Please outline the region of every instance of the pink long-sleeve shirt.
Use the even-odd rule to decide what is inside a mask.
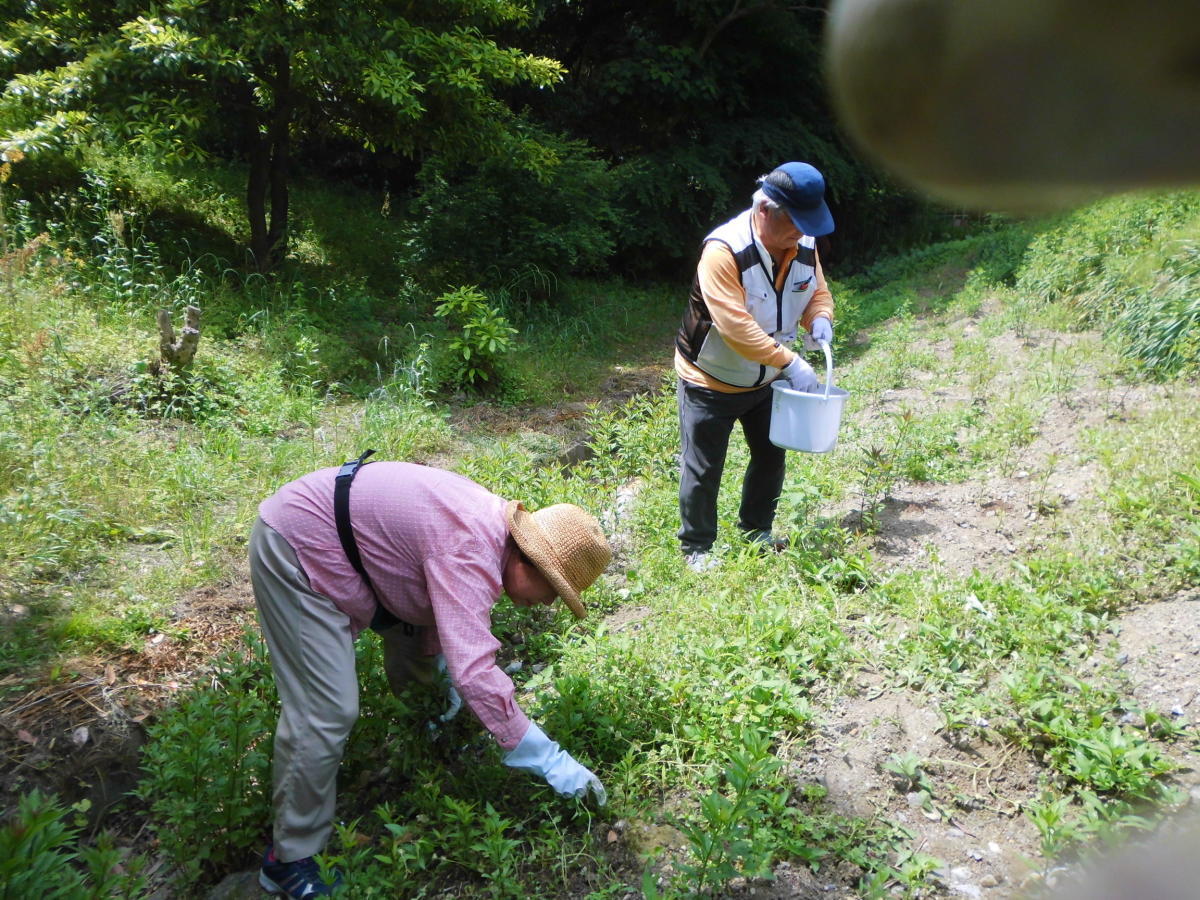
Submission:
[[[444,470],[407,463],[382,461],[361,466],[350,489],[350,518],[363,563],[383,606],[404,622],[433,629],[427,649],[444,652],[450,676],[466,704],[504,749],[514,749],[525,734],[530,721],[515,702],[513,681],[495,664],[500,643],[491,633],[491,610],[502,591],[501,573],[509,554],[514,551],[505,516],[506,501],[466,478]],[[337,533],[333,505],[336,466],[314,472],[287,484],[259,505],[259,515],[293,547],[313,589],[329,598],[349,618],[354,636],[371,623],[376,599],[347,559]]]

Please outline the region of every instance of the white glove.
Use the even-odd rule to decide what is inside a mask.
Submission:
[[[782,369],[781,374],[788,382],[790,387],[794,390],[812,393],[818,390],[819,384],[813,368],[797,354],[792,361]]]
[[[507,766],[543,777],[553,789],[561,795],[584,799],[589,790],[595,795],[597,805],[604,806],[607,801],[606,791],[597,776],[577,762],[555,742],[551,741],[536,723],[530,722],[528,730],[518,746],[504,756],[503,761]]]
[[[445,681],[449,704],[445,712],[439,716],[437,722],[446,723],[452,720],[460,711],[462,704],[462,699],[449,677],[446,660],[443,653],[439,653],[435,658],[436,670]]]
[[[832,326],[830,320],[824,316],[818,316],[813,320],[811,330],[811,335],[816,342],[821,343],[832,344],[833,336]]]

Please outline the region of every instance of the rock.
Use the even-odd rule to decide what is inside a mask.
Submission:
[[[207,895],[206,900],[260,900],[264,893],[258,882],[258,870],[251,870],[230,875],[225,878]]]

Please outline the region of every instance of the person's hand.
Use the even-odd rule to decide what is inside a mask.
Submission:
[[[506,754],[503,759],[504,763],[513,768],[541,776],[560,795],[584,799],[590,791],[595,797],[598,806],[604,806],[607,801],[606,791],[596,775],[580,764],[557,744],[549,739],[536,723],[530,722],[528,730],[516,748]]]
[[[460,711],[462,704],[461,697],[450,679],[444,654],[440,653],[435,657],[435,667],[445,684],[448,706],[444,713],[438,717],[438,722],[446,723],[452,720]]]
[[[819,316],[813,320],[811,328],[811,334],[814,340],[820,343],[832,344],[833,336],[832,326],[830,320],[824,316]]]
[[[782,376],[787,380],[790,387],[794,390],[811,393],[818,391],[819,385],[814,369],[797,354],[792,361],[781,372]]]

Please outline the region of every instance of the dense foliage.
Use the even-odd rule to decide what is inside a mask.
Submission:
[[[163,4],[124,0],[101,7],[86,1],[24,4],[10,12],[0,46],[0,73],[11,79],[0,99],[0,125],[12,130],[3,141],[32,153],[99,143],[175,161],[200,161],[213,157],[245,160],[248,170],[246,197],[250,251],[259,269],[269,270],[286,254],[292,156],[312,168],[323,144],[344,143],[418,159],[431,152],[449,158],[503,155],[535,168],[538,150],[514,128],[514,116],[493,96],[496,85],[527,81],[541,88],[554,84],[562,71],[555,61],[500,47],[480,29],[528,17],[519,5],[484,2],[422,3],[295,3],[180,0]]]
[[[497,287],[514,267],[533,267],[554,277],[600,269],[674,279],[693,262],[699,237],[747,204],[757,176],[788,159],[808,159],[825,172],[838,226],[825,260],[850,269],[881,253],[947,234],[951,218],[902,190],[855,158],[833,121],[820,73],[823,4],[680,2],[669,4],[542,2],[331,3],[305,4],[222,0],[217,3],[63,0],[9,5],[0,14],[0,146],[23,150],[31,159],[18,177],[40,195],[77,185],[80,174],[107,171],[106,158],[139,154],[174,167],[175,178],[191,178],[200,167],[233,168],[242,175],[241,214],[231,236],[258,270],[274,270],[296,247],[292,186],[301,174],[383,191],[385,206],[417,212],[417,232],[390,249],[417,264],[435,291],[485,272]],[[241,266],[243,253],[230,247],[225,258]]]

